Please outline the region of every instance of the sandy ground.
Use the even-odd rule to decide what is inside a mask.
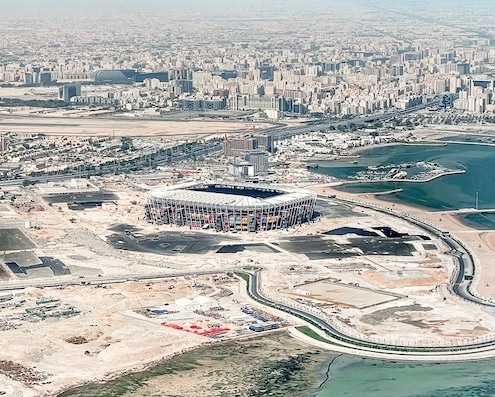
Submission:
[[[140,307],[159,306],[165,300],[171,300],[185,292],[178,288],[171,294],[164,284],[155,284],[151,290],[143,284],[105,288],[83,287],[67,287],[63,289],[27,289],[19,299],[26,301],[22,307],[36,307],[35,299],[46,298],[59,299],[63,305],[69,305],[81,311],[80,316],[65,318],[49,318],[43,321],[32,323],[20,320],[12,320],[20,328],[3,331],[0,344],[3,352],[2,358],[19,363],[47,375],[46,380],[26,384],[36,391],[35,395],[52,395],[55,390],[63,389],[81,381],[105,378],[107,374],[113,374],[133,368],[138,369],[151,361],[160,359],[206,342],[206,338],[178,332],[159,325],[142,317],[125,315],[127,310]],[[83,337],[85,342],[80,344],[69,342],[70,338]]]
[[[480,307],[461,300],[446,290],[445,286],[454,272],[454,264],[443,243],[431,235],[431,240],[412,243],[416,250],[411,256],[363,255],[347,258],[330,258],[308,261],[305,255],[292,255],[277,266],[268,268],[261,276],[264,293],[275,299],[295,307],[304,308],[326,318],[337,328],[351,335],[358,335],[367,339],[401,345],[418,344],[462,344],[494,336],[495,318]],[[421,236],[425,232],[403,220],[368,210],[357,209],[354,217],[327,219],[316,223],[317,233],[345,226],[369,230],[378,225],[388,225],[398,232]],[[348,244],[347,236],[331,236],[337,244]],[[423,243],[428,243],[429,249],[424,248]]]
[[[495,253],[495,231],[482,231],[466,226],[451,214],[431,211],[407,205],[387,202],[372,194],[353,194],[340,191],[332,188],[332,184],[310,186],[310,188],[321,194],[329,195],[334,194],[339,197],[357,200],[361,202],[393,209],[398,212],[405,212],[425,221],[433,224],[441,229],[449,232],[467,245],[475,258],[478,271],[475,280],[475,291],[481,296],[491,300],[495,300]],[[452,126],[452,128],[429,126],[422,130],[416,130],[415,134],[422,140],[427,140],[443,138],[451,134],[464,133],[468,134],[493,131],[491,126],[464,127]],[[348,154],[357,155],[361,152],[370,148],[370,146],[350,149]],[[395,145],[393,143],[384,145]]]
[[[462,223],[451,214],[443,214],[439,212],[427,211],[423,209],[396,203],[391,203],[384,201],[373,195],[369,194],[352,194],[336,190],[329,186],[316,186],[312,188],[319,193],[328,195],[333,194],[340,197],[357,200],[360,202],[390,208],[398,212],[404,212],[412,215],[443,230],[447,231],[465,243],[475,257],[478,272],[475,282],[475,291],[481,296],[491,299],[495,299],[495,262],[493,258],[495,257],[495,231],[481,231],[467,226]]]
[[[173,139],[195,139],[215,135],[221,136],[225,134],[232,134],[246,132],[259,132],[274,125],[267,123],[257,123],[229,121],[219,121],[195,119],[182,121],[164,120],[153,120],[125,117],[91,118],[16,116],[2,115],[0,117],[0,133],[10,132],[35,134],[40,133],[51,135],[105,136],[166,137]]]
[[[374,340],[408,343],[459,343],[492,336],[495,320],[490,314],[451,295],[444,287],[452,273],[454,264],[440,241],[433,240],[434,249],[428,251],[415,241],[416,253],[406,257],[358,255],[354,258],[311,260],[305,255],[283,250],[279,254],[253,250],[232,254],[217,254],[210,252],[200,257],[190,254],[170,256],[119,250],[106,243],[106,237],[114,232],[109,229],[116,223],[134,225],[143,234],[166,230],[177,231],[184,229],[147,224],[143,218],[144,195],[130,183],[118,178],[109,178],[100,186],[119,194],[118,206],[84,211],[71,211],[64,205],[53,207],[45,206],[45,211],[27,214],[11,210],[5,222],[23,222],[26,218],[42,228],[25,231],[37,243],[36,254],[58,257],[72,269],[74,278],[82,277],[113,276],[165,273],[181,270],[214,269],[262,264],[268,269],[261,276],[265,294],[318,312],[344,331]],[[49,384],[21,385],[8,378],[0,377],[0,390],[25,390],[24,395],[45,395],[77,383],[97,379],[107,379],[134,369],[141,369],[152,362],[204,343],[203,337],[172,330],[131,314],[132,310],[139,307],[158,306],[182,296],[192,297],[196,293],[185,279],[181,287],[171,290],[157,284],[150,289],[145,283],[120,284],[106,289],[80,286],[61,289],[27,289],[25,298],[31,306],[36,306],[35,300],[41,297],[53,297],[82,311],[79,316],[23,324],[17,329],[1,330],[0,349],[5,352],[4,358],[49,374]],[[489,285],[495,283],[495,270],[492,265],[495,249],[495,235],[491,232],[481,232],[465,227],[449,214],[431,213],[422,209],[384,203],[371,195],[360,195],[357,199],[407,212],[448,230],[471,248],[480,264],[477,292],[492,297]],[[276,244],[294,236],[316,235],[341,226],[368,228],[385,224],[402,233],[419,234],[424,232],[405,221],[372,211],[357,210],[343,217],[333,217],[286,231],[234,235],[242,242],[262,241]],[[294,286],[328,277],[353,287],[346,295],[344,304],[325,298],[323,304],[302,302],[294,293]],[[358,304],[365,296],[361,289],[397,294],[397,299],[387,300],[372,307],[359,309]],[[330,186],[313,186],[320,193],[356,198],[356,196],[336,191]],[[207,376],[211,362],[207,360],[197,376],[212,386]],[[195,395],[197,389],[188,389],[187,377],[179,379],[184,395]],[[252,303],[241,290],[234,289],[238,303]],[[78,336],[86,338],[87,343],[76,345],[65,340]],[[338,243],[346,244],[348,237],[334,237]]]

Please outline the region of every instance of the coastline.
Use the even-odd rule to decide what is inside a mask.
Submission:
[[[368,150],[376,149],[385,147],[400,146],[446,146],[450,143],[455,143],[453,142],[445,141],[428,141],[428,143],[425,141],[416,141],[410,142],[397,141],[393,142],[388,142],[384,143],[372,144],[352,148],[347,150],[348,155],[340,155],[330,160],[353,158],[360,158],[362,153]],[[459,142],[455,142],[457,144],[464,144]],[[477,143],[471,143],[474,145]],[[322,161],[321,159],[317,161]]]
[[[316,397],[318,393],[322,391],[325,387],[331,380],[331,376],[330,374],[332,366],[338,358],[343,356],[343,353],[337,354],[332,354],[329,350],[329,355],[327,359],[320,364],[317,368],[318,376],[318,381],[314,388],[308,391],[309,394],[304,397]]]
[[[282,397],[287,395],[304,396],[319,381],[318,370],[327,359],[326,351],[301,342],[293,338],[285,332],[279,332],[239,341],[228,341],[200,347],[160,362],[146,370],[132,373],[128,371],[110,380],[90,383],[64,391],[57,396],[87,397],[126,396],[130,393],[136,397],[143,397],[159,393],[166,389],[171,391],[173,396],[186,395],[190,397],[233,395],[260,395],[266,391],[269,395]],[[245,358],[249,352],[249,361]]]
[[[146,364],[144,368],[141,366],[134,368],[111,374],[102,378],[101,381],[106,381],[129,375],[141,370],[148,370],[153,366],[164,362],[168,362],[170,359],[188,352],[197,350],[199,348],[209,348],[208,343],[206,343],[190,348],[183,352],[181,351]],[[369,200],[375,201],[375,200],[383,206],[384,203],[391,203],[388,200],[377,197],[385,193],[372,193],[348,194],[354,197],[354,198],[359,197],[364,197]],[[424,214],[428,214],[428,211],[422,207],[416,207],[412,205],[400,205],[407,209],[403,211]],[[358,148],[364,150],[381,146],[379,145],[374,145],[372,146]],[[401,143],[392,143],[390,144],[385,144],[383,146],[396,145]],[[431,180],[445,175],[444,174],[434,176]],[[335,193],[339,196],[342,196],[342,192],[338,191]],[[413,180],[410,182],[425,182],[428,180],[422,181]],[[477,229],[470,229],[469,232],[475,232]],[[403,180],[394,180],[394,182],[405,181]],[[382,180],[376,182],[386,182]],[[396,202],[392,206],[396,207]],[[456,174],[461,172],[452,172]],[[443,221],[441,217],[439,221]],[[369,181],[361,181],[364,182],[371,182]],[[396,208],[399,208],[398,203]],[[332,188],[327,186],[326,188]],[[443,218],[447,220],[447,217]],[[330,351],[328,354],[332,354]]]
[[[392,178],[369,180],[348,180],[342,181],[341,185],[347,184],[370,183],[384,182],[387,183],[398,183],[402,182],[407,183],[423,183],[432,181],[441,177],[451,175],[458,174],[462,174],[466,172],[465,170],[452,170],[448,171],[436,174],[424,179],[390,179]],[[373,194],[378,194],[377,192]]]
[[[407,213],[428,223],[432,224],[441,229],[449,231],[453,236],[464,242],[472,254],[475,259],[476,270],[472,290],[474,294],[489,300],[495,301],[495,290],[491,288],[492,280],[495,280],[495,268],[489,265],[495,255],[495,230],[481,230],[465,224],[453,214],[443,213],[418,205],[400,203],[393,201],[387,199],[388,195],[377,195],[374,193],[350,193],[335,189],[335,184],[326,184],[324,185],[314,185],[308,188],[326,196],[330,195],[358,201],[363,203],[391,209],[399,213]]]
[[[408,142],[401,141],[387,142],[362,146],[354,147],[346,150],[347,155],[339,155],[329,160],[352,158],[359,158],[361,153],[372,149],[398,145],[409,146],[446,146],[449,144],[463,144],[485,146],[495,146],[495,143],[481,142],[475,142],[469,141],[465,142],[461,141],[441,141],[440,139],[449,137],[453,135],[458,136],[460,132],[429,130],[431,131],[421,131],[420,140]],[[479,134],[469,134],[463,133],[466,135],[481,135]]]
[[[269,336],[273,334],[281,334],[284,332],[279,330],[272,333],[267,333],[262,336],[255,334],[224,340],[209,340],[191,345],[187,347],[169,353],[161,357],[153,359],[144,363],[132,366],[128,368],[106,373],[102,376],[96,377],[92,379],[73,383],[58,387],[58,390],[54,390],[55,396],[64,396],[70,392],[85,386],[109,382],[117,380],[126,376],[133,375],[150,371],[157,367],[165,364],[176,357],[202,349],[207,349],[219,345],[231,342],[238,342],[240,343]]]

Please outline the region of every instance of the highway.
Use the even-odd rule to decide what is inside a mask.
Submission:
[[[491,350],[495,348],[495,339],[488,339],[484,341],[461,345],[443,346],[404,346],[372,342],[345,334],[320,317],[307,311],[274,301],[262,295],[258,288],[258,275],[260,268],[253,271],[242,271],[249,277],[248,286],[248,294],[259,303],[287,312],[305,320],[324,331],[331,339],[332,343],[345,347],[360,351],[378,351],[383,354],[432,356],[447,355],[478,353],[483,350]],[[339,201],[343,203],[348,203],[402,218],[420,227],[444,241],[451,250],[451,254],[456,260],[458,264],[457,270],[449,286],[451,292],[463,299],[490,308],[495,307],[495,303],[483,299],[475,296],[469,291],[475,272],[474,260],[469,251],[462,242],[432,225],[406,214],[399,213],[385,208],[341,198],[334,198],[333,201]]]
[[[59,276],[46,280],[41,279],[35,280],[28,280],[15,282],[5,281],[0,282],[0,291],[7,291],[20,290],[32,287],[42,288],[49,287],[61,287],[73,285],[91,285],[95,286],[100,285],[121,283],[131,281],[148,281],[167,279],[188,276],[205,275],[232,272],[237,269],[232,268],[228,268],[230,269],[179,272],[167,273],[139,274],[133,274],[117,276],[100,276],[85,277],[63,276]]]
[[[456,274],[449,288],[456,295],[468,301],[487,307],[495,308],[495,303],[475,296],[469,291],[475,274],[475,262],[468,248],[459,240],[450,235],[450,233],[445,232],[433,225],[425,222],[410,215],[405,213],[399,213],[395,211],[374,205],[361,203],[353,200],[339,198],[335,198],[334,201],[339,201],[343,203],[348,203],[370,209],[403,219],[418,226],[441,239],[451,250],[451,255],[458,261],[458,266]]]
[[[469,344],[445,346],[415,346],[397,345],[373,342],[348,335],[337,329],[324,319],[310,312],[274,301],[262,295],[258,288],[258,269],[251,271],[230,268],[220,270],[223,272],[241,272],[249,276],[248,293],[253,299],[260,303],[289,313],[303,319],[324,331],[331,339],[331,343],[362,352],[379,352],[383,354],[410,356],[417,355],[425,357],[439,355],[473,354],[495,348],[495,340],[491,339]],[[495,307],[494,303],[486,301],[472,295],[468,290],[472,279],[466,279],[464,275],[474,275],[474,262],[469,252],[459,241],[432,225],[423,222],[406,214],[400,214],[388,209],[361,203],[346,199],[336,198],[331,200],[355,205],[400,217],[419,226],[442,239],[451,249],[451,254],[457,259],[459,266],[458,270],[449,287],[453,293],[466,300],[486,306]],[[48,280],[30,280],[15,282],[0,282],[0,291],[9,291],[23,289],[29,287],[61,287],[73,285],[90,285],[94,286],[131,281],[149,281],[187,276],[217,274],[219,270],[208,270],[206,271],[195,271],[164,273],[156,273],[144,275],[129,274],[131,275],[76,278],[72,276],[63,276]]]
[[[392,119],[396,117],[404,116],[432,106],[440,105],[442,96],[441,95],[433,98],[430,102],[423,104],[404,110],[393,111],[388,113],[371,115],[356,117],[351,119],[327,120],[320,120],[307,123],[301,126],[291,127],[286,127],[274,128],[267,133],[270,135],[276,140],[286,139],[296,135],[307,133],[317,130],[320,127],[327,127],[332,126],[337,127],[341,125],[348,125],[352,123],[357,125],[372,122],[381,122]]]
[[[21,178],[0,181],[0,186],[18,186],[23,184],[24,179],[34,182],[39,182],[44,183],[91,176],[95,176],[121,174],[125,173],[149,168],[156,165],[169,165],[193,158],[211,154],[221,151],[222,145],[220,141],[212,141],[205,143],[198,142],[191,143],[187,146],[181,144],[169,149],[160,149],[156,151],[145,153],[141,153],[135,157],[113,161],[109,163],[104,163],[99,167],[95,167],[86,169],[86,165],[82,165],[74,166],[71,172],[64,174],[44,174],[36,176],[28,176]]]
[[[17,186],[22,185],[24,179],[29,179],[30,181],[43,183],[97,175],[111,175],[149,168],[153,165],[170,165],[207,155],[220,152],[222,148],[221,141],[210,141],[203,143],[194,140],[187,145],[182,144],[166,149],[161,149],[147,153],[141,153],[132,159],[124,159],[92,169],[79,170],[86,165],[75,166],[71,173],[60,175],[53,175],[45,174],[37,176],[31,176],[10,180],[0,180],[0,186]],[[275,140],[287,139],[293,136],[311,132],[321,128],[326,128],[332,126],[348,125],[352,123],[357,125],[368,122],[389,120],[399,116],[403,116],[433,106],[440,104],[441,96],[436,96],[430,102],[404,110],[399,110],[387,113],[364,116],[350,119],[328,120],[320,120],[310,121],[299,126],[291,127],[284,126],[271,128],[263,132],[271,136]]]

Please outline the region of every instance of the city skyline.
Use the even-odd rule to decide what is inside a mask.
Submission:
[[[217,396],[361,396],[376,393],[397,397],[449,395],[493,394],[495,346],[495,187],[492,169],[495,151],[495,27],[490,17],[495,14],[495,1],[291,0],[17,0],[0,0],[0,303],[0,394],[11,397],[132,395]],[[483,361],[487,368],[487,380],[478,375]],[[451,367],[462,372],[453,386]],[[437,377],[429,362],[447,375]],[[416,379],[409,374],[415,367],[422,375]]]

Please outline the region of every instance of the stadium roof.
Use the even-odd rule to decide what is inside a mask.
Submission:
[[[202,204],[223,206],[228,205],[240,207],[259,207],[285,204],[294,200],[302,200],[312,198],[316,198],[316,193],[308,190],[298,189],[274,188],[270,186],[242,184],[236,183],[235,184],[229,183],[212,182],[209,184],[218,184],[236,187],[239,186],[255,189],[256,188],[280,191],[280,195],[267,198],[258,198],[245,195],[211,192],[196,190],[187,190],[204,183],[191,182],[187,184],[177,185],[165,188],[149,191],[148,195],[155,198],[200,203]]]

